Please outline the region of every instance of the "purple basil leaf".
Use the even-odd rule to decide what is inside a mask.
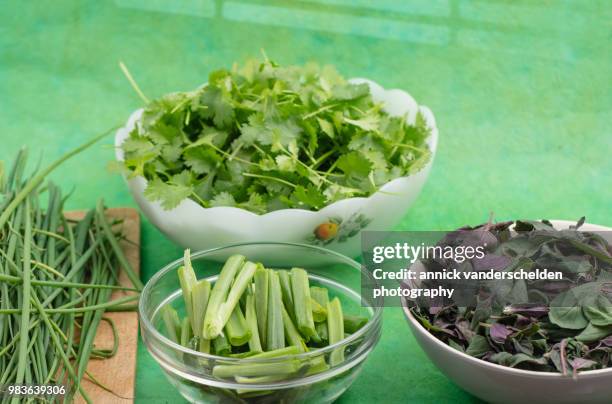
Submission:
[[[506,326],[502,324],[498,323],[494,323],[489,330],[490,335],[492,340],[497,343],[501,344],[505,343],[506,339],[509,335],[514,332]]]
[[[463,319],[456,322],[456,328],[458,336],[460,339],[465,341],[470,342],[476,333],[470,328],[470,324],[467,320]]]
[[[506,268],[512,263],[512,259],[509,257],[501,255],[490,254],[486,254],[483,258],[478,259],[476,258],[472,259],[472,263],[474,270],[478,271],[489,270],[493,269],[498,271],[502,270]]]
[[[602,344],[608,347],[612,347],[612,334],[601,341],[601,345]]]
[[[458,231],[447,233],[446,238],[437,244],[444,247],[478,246],[487,243],[486,256],[458,263],[450,259],[428,260],[428,270],[440,271],[447,267],[455,267],[461,271],[512,271],[522,268],[527,272],[538,268],[564,272],[564,280],[529,280],[518,282],[494,280],[481,283],[469,290],[467,285],[450,282],[446,285],[458,288],[452,302],[435,303],[421,309],[423,326],[446,343],[475,357],[507,366],[540,371],[556,370],[564,374],[597,368],[612,368],[612,336],[609,331],[608,310],[589,310],[589,296],[612,294],[612,246],[604,238],[592,233],[579,232],[573,229],[559,231],[554,229],[549,222],[524,221],[516,223],[519,233],[512,232],[509,227],[513,223],[494,225],[490,222],[473,228],[468,226]],[[589,328],[577,321],[583,312],[589,314]],[[576,299],[559,302],[559,295],[567,295],[576,292]],[[467,299],[454,298],[464,293]],[[458,307],[458,301],[470,302]],[[598,322],[602,327],[594,329]]]
[[[438,314],[443,308],[442,306],[430,306],[429,309],[429,313],[434,316]]]
[[[540,222],[540,221],[521,220],[517,220],[515,226],[515,230],[518,232],[522,232],[536,230],[540,230],[549,231],[554,230],[552,226],[549,221],[544,221]]]
[[[515,328],[521,329],[525,329],[532,325],[534,320],[532,317],[527,317],[523,315],[519,314],[515,314],[516,318],[514,325]]]
[[[583,358],[575,358],[570,361],[571,366],[574,370],[589,369],[594,367],[594,366],[598,364],[595,361]]]

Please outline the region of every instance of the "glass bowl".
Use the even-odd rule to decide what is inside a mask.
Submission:
[[[362,277],[366,277],[369,283],[374,281],[367,272],[362,271],[360,264],[349,258],[324,248],[298,244],[264,242],[239,244],[204,251],[192,254],[192,263],[198,279],[205,278],[214,283],[225,260],[233,254],[244,254],[248,260],[261,263],[268,268],[283,269],[301,267],[307,270],[311,285],[323,286],[329,289],[330,297],[338,297],[342,303],[343,313],[365,316],[370,320],[362,328],[336,344],[289,357],[266,359],[231,358],[202,353],[179,345],[167,337],[161,314],[162,308],[169,305],[183,315],[185,311],[177,270],[183,261],[179,259],[166,266],[150,279],[143,289],[139,304],[139,313],[142,339],[149,352],[162,368],[169,380],[188,401],[193,402],[253,403],[302,402],[330,403],[338,398],[356,379],[367,357],[379,340],[382,322],[382,302],[363,299],[360,293]],[[254,382],[222,377],[212,372],[216,365],[272,365],[289,360],[297,364],[298,371],[279,380],[269,377]],[[307,370],[323,362],[327,363],[326,370],[317,373]],[[345,359],[338,361],[338,354]]]

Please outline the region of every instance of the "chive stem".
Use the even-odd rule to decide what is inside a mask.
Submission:
[[[100,223],[106,237],[110,244],[114,253],[122,268],[136,289],[140,291],[142,290],[144,286],[130,264],[118,243],[118,242],[109,225],[105,215],[103,202],[100,200],[97,205],[97,209],[100,219]]]
[[[25,376],[26,368],[28,357],[28,345],[30,341],[29,336],[30,311],[31,305],[30,301],[31,297],[31,283],[30,285],[31,267],[30,257],[31,251],[31,227],[30,204],[29,199],[25,200],[25,222],[24,249],[23,254],[24,258],[23,263],[23,270],[22,274],[23,278],[22,292],[23,296],[21,301],[22,306],[21,310],[20,335],[18,354],[17,372],[15,382],[18,385],[23,384]]]
[[[21,190],[17,193],[9,204],[0,215],[0,232],[14,211],[29,194],[54,170],[64,162],[94,144],[107,135],[111,131],[108,131],[96,136],[87,142],[64,155],[55,161],[50,165],[44,169],[36,176],[29,180]]]

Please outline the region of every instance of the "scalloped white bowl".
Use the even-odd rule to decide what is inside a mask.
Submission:
[[[130,191],[143,212],[154,225],[168,237],[182,247],[197,250],[204,250],[231,244],[249,242],[290,242],[323,245],[327,248],[351,257],[359,256],[360,250],[359,230],[389,230],[398,224],[420,192],[428,176],[437,149],[438,131],[434,116],[428,107],[419,105],[407,92],[397,89],[386,90],[370,80],[358,78],[350,81],[356,83],[367,83],[370,87],[373,99],[384,104],[384,110],[395,116],[405,116],[408,122],[413,123],[420,110],[431,130],[431,135],[427,141],[432,153],[429,163],[416,174],[395,179],[382,186],[379,191],[366,198],[350,198],[338,201],[317,211],[298,209],[283,209],[259,215],[243,209],[232,207],[204,208],[188,198],[173,210],[164,210],[159,203],[147,200],[143,193],[146,186],[146,179],[142,177],[127,179]],[[115,137],[116,160],[123,161],[123,152],[120,146],[137,124],[142,114],[142,108],[131,115],[126,125],[118,130]],[[337,237],[327,240],[320,240],[314,237],[314,231],[319,225],[331,221],[339,224]]]

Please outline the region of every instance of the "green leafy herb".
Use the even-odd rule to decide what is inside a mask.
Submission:
[[[438,245],[443,246],[482,246],[486,242],[488,246],[483,259],[464,261],[462,269],[467,270],[491,267],[499,271],[532,270],[540,267],[564,273],[564,279],[524,281],[496,280],[475,291],[475,303],[466,306],[465,302],[445,301],[430,305],[416,303],[410,308],[414,315],[427,330],[454,348],[478,358],[502,365],[537,371],[556,371],[566,374],[586,370],[612,367],[612,246],[598,233],[577,231],[584,221],[584,217],[568,230],[555,230],[549,221],[522,221],[484,224],[475,228],[468,227],[448,234]],[[428,260],[423,261],[429,272],[457,266],[452,260]],[[510,232],[511,224],[515,224],[514,231]]]
[[[320,68],[314,65],[282,67],[271,61],[248,61],[242,69],[213,71],[209,76],[207,84],[189,92],[172,93],[151,102],[138,91],[147,102],[140,122],[121,146],[124,152],[124,164],[129,176],[145,176],[148,182],[144,195],[150,200],[158,201],[164,209],[172,209],[188,197],[205,207],[229,206],[243,208],[259,214],[283,208],[297,208],[317,210],[340,199],[370,195],[389,180],[419,171],[429,159],[430,152],[425,142],[431,131],[420,113],[413,124],[407,123],[405,117],[389,115],[373,101],[367,84],[350,84],[331,67]]]

